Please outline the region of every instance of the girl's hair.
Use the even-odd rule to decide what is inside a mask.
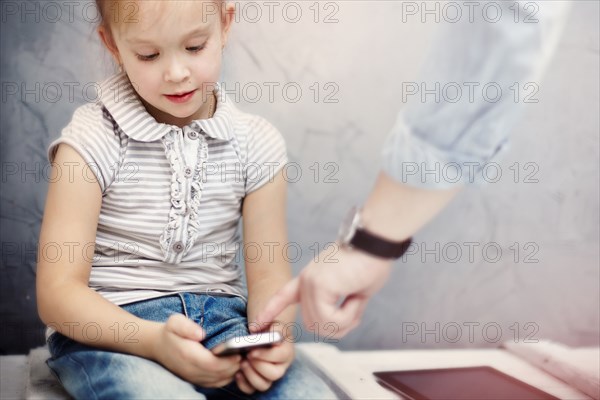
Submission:
[[[112,35],[112,27],[120,28],[125,23],[136,22],[139,17],[139,0],[95,0],[99,16],[99,26],[103,26],[108,34]],[[224,4],[225,0],[213,0],[217,8],[211,12],[221,10],[221,20],[224,16]],[[159,0],[149,3],[159,6],[166,4],[168,1]]]
[[[114,8],[119,0],[96,0],[96,4],[98,12],[99,18],[99,25],[104,27],[108,33],[112,32],[111,30],[110,21],[113,20],[113,14]],[[118,21],[115,17],[114,19]]]
[[[125,28],[128,24],[137,22],[140,17],[139,8],[139,2],[145,0],[95,0],[99,18],[98,27],[103,27],[107,35],[107,39],[115,46],[114,29],[118,31]],[[207,8],[207,12],[214,13],[220,13],[221,16],[220,21],[225,21],[225,4],[226,0],[212,0],[215,6],[214,10]],[[163,6],[169,2],[168,0],[154,0],[147,3],[157,7]],[[117,65],[111,57],[111,62],[113,65],[113,72],[117,72]],[[159,13],[159,15],[166,15],[166,13]]]

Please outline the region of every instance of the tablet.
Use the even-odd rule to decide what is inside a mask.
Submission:
[[[488,366],[478,366],[476,367],[418,370],[374,372],[375,377],[380,384],[408,399],[420,400],[449,399],[457,400],[461,399],[480,400],[488,399],[493,400],[559,399],[534,387]]]

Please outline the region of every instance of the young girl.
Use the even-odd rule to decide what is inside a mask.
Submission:
[[[47,153],[53,169],[40,236],[37,277],[38,314],[47,326],[47,338],[51,356],[46,362],[74,398],[202,399],[215,397],[296,398],[336,398],[326,385],[295,359],[292,339],[271,348],[252,351],[248,356],[215,357],[209,349],[229,338],[244,335],[267,300],[292,276],[280,250],[286,240],[285,212],[286,186],[281,171],[286,161],[285,142],[277,130],[262,118],[240,112],[218,86],[221,60],[235,8],[220,1],[166,1],[96,0],[103,19],[98,29],[101,40],[119,65],[121,71],[99,85],[98,101],[79,107],[59,138],[50,144]],[[244,247],[254,252],[245,256],[248,297],[246,301],[241,271],[236,262],[237,225],[242,215]],[[289,334],[295,310],[287,309],[273,328]]]

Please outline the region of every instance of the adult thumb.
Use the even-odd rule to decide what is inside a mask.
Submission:
[[[205,333],[203,329],[195,322],[182,314],[173,314],[167,322],[167,326],[175,333],[180,336],[188,339],[198,341],[202,341],[205,337]]]

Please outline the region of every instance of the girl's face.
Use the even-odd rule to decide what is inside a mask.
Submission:
[[[220,74],[222,55],[234,11],[234,6],[229,3],[223,11],[216,2],[210,1],[136,1],[136,13],[132,16],[129,12],[126,17],[136,22],[129,22],[125,19],[112,28],[112,36],[100,26],[99,33],[104,43],[116,59],[122,65],[134,87],[149,112],[159,122],[180,126],[184,126],[195,119],[206,118],[210,104],[208,100]]]

